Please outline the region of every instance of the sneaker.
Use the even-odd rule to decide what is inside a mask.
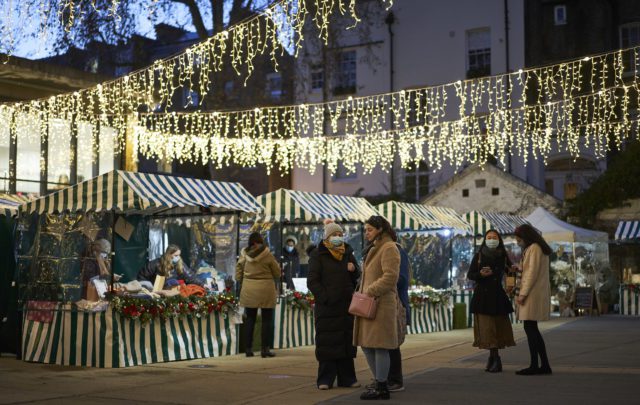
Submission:
[[[405,387],[401,384],[395,383],[391,383],[393,384],[389,384],[388,387],[389,392],[397,392],[404,391],[405,389]]]
[[[327,390],[329,389],[329,385],[325,384],[320,384],[319,386],[318,384],[318,389],[321,390]]]

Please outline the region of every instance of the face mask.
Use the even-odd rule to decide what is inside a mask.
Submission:
[[[178,263],[180,260],[180,256],[175,256],[173,257],[172,258],[172,262],[174,265]]]
[[[488,248],[493,249],[497,248],[499,245],[499,240],[497,239],[488,239],[484,241],[486,242],[485,243]]]
[[[344,243],[344,238],[342,237],[336,236],[329,238],[330,243],[335,247],[339,247],[340,246]]]
[[[294,246],[286,246],[286,251],[289,252],[293,252],[294,248]]]
[[[100,255],[102,258],[103,259],[107,259],[108,255],[107,253],[103,252],[101,252]]]

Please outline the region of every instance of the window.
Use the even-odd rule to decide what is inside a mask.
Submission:
[[[545,182],[545,192],[550,195],[554,195],[554,180],[552,179],[546,179]]]
[[[0,190],[5,191],[9,190],[10,146],[10,121],[11,117],[10,113],[1,113],[0,116]]]
[[[492,188],[492,195],[495,196],[499,195],[500,189],[498,188]]]
[[[481,29],[470,30],[466,32],[467,44],[467,78],[473,78],[491,75],[491,50],[490,29],[488,28]]]
[[[554,8],[554,19],[555,25],[565,25],[567,24],[567,20],[566,7],[565,5],[556,5]]]
[[[282,93],[282,77],[279,72],[275,72],[267,74],[266,86],[265,91],[266,89],[266,96],[272,99],[277,100],[281,99]]]
[[[462,197],[469,197],[469,189],[463,189],[462,192]]]
[[[17,131],[16,129],[17,146],[16,169],[16,191],[26,193],[40,193],[40,187],[41,146],[40,137],[40,119],[36,116],[24,114],[19,114],[16,119]]]
[[[475,182],[475,187],[478,188],[482,188],[486,187],[486,180],[484,179],[476,179]]]
[[[78,154],[77,159],[77,180],[80,182],[87,180],[93,177],[94,150],[93,135],[94,127],[88,123],[83,122],[78,124],[77,145]]]
[[[620,26],[620,48],[631,48],[640,45],[640,22],[636,22]],[[635,52],[625,52],[624,55],[625,72],[632,72],[636,70],[637,63],[634,56]]]
[[[344,165],[341,161],[340,161],[333,176],[333,181],[339,180],[356,179],[358,174],[354,171],[349,171]]]
[[[417,165],[413,161],[405,170],[405,199],[408,201],[419,201],[425,197],[426,197],[429,192],[429,171],[427,163],[422,159]]]
[[[233,95],[234,91],[234,82],[230,80],[231,81],[226,81],[224,85],[224,91],[225,95],[229,98]]]
[[[311,91],[322,91],[324,87],[324,69],[320,66],[313,66],[311,72]]]
[[[575,199],[578,193],[578,184],[576,183],[570,183],[568,182],[564,184],[564,199],[567,200],[571,199]]]
[[[345,51],[338,54],[336,77],[336,81],[334,91],[334,95],[348,94],[352,94],[356,92],[356,57],[357,55],[355,50]]]
[[[114,170],[115,148],[114,149],[115,142],[116,130],[109,127],[100,127],[99,154],[99,174],[103,174],[110,171]]]

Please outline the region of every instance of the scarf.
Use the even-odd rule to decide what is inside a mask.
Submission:
[[[488,247],[486,245],[482,247],[481,251],[482,255],[489,258],[494,259],[502,255],[502,251],[499,247],[492,249]]]
[[[323,244],[329,251],[334,258],[339,261],[342,261],[343,256],[346,250],[345,244],[343,242],[340,246],[336,247],[334,246],[329,242],[323,239]]]

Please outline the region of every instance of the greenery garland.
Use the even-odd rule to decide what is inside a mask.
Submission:
[[[198,318],[205,317],[214,312],[222,313],[226,317],[229,312],[236,312],[238,309],[238,304],[236,299],[230,291],[218,293],[212,293],[203,297],[195,296],[184,297],[180,296],[161,298],[143,298],[127,296],[114,295],[111,300],[113,309],[124,318],[139,320],[143,323],[158,319],[165,320],[175,318],[195,317]]]
[[[287,290],[284,294],[283,298],[285,303],[293,308],[297,308],[305,312],[311,311],[314,307],[315,303],[315,298],[311,292],[306,293],[302,293],[297,291]]]
[[[438,290],[433,288],[429,286],[425,286],[422,290],[415,291],[411,291],[409,294],[410,307],[421,307],[426,303],[447,305],[450,301],[453,294],[453,290],[451,289]]]

